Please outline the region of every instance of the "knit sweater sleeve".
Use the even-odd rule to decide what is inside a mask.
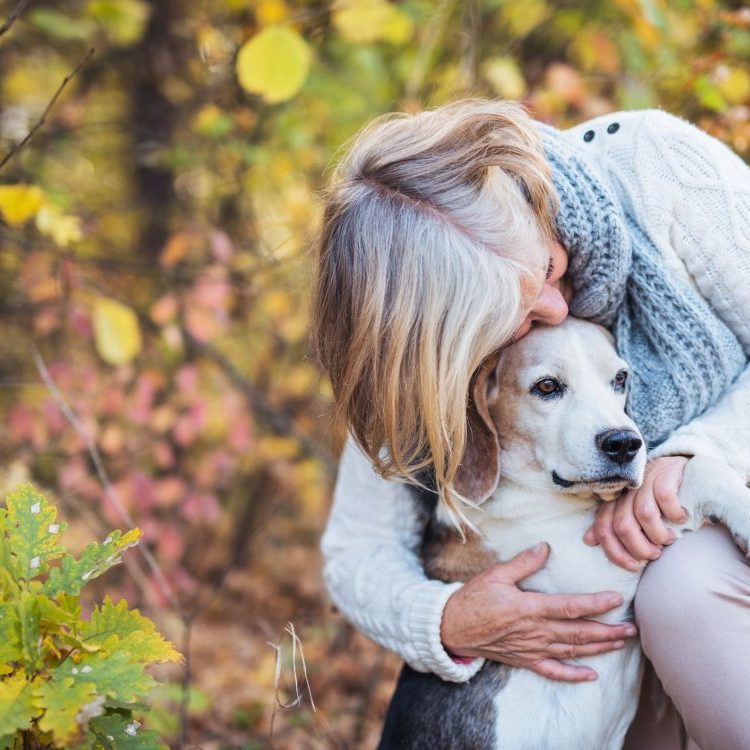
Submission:
[[[414,669],[421,672],[433,672],[446,681],[463,682],[473,676],[484,662],[481,658],[462,663],[454,661],[445,650],[440,640],[440,626],[444,607],[448,599],[462,584],[449,584],[427,579],[417,552],[423,530],[414,502],[406,486],[383,478],[376,474],[369,461],[353,441],[349,440],[343,453],[331,511],[321,544],[324,561],[324,577],[331,599],[350,622],[379,644],[397,653]]]
[[[635,113],[631,126],[632,162],[623,162],[615,147],[608,157],[621,180],[630,181],[629,190],[636,216],[649,232],[673,270],[694,285],[739,340],[746,353],[750,356],[750,168],[723,143],[682,119],[658,110]],[[652,452],[651,456],[708,454],[726,461],[750,482],[750,366],[717,403],[703,414],[674,431],[670,437]]]

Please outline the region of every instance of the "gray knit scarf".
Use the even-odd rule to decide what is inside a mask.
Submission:
[[[738,340],[698,293],[668,272],[655,245],[608,185],[599,180],[558,129],[540,123],[539,126],[560,204],[556,220],[560,241],[569,253],[569,273],[575,292],[570,308],[572,314],[607,326],[614,333],[619,354],[631,365],[632,375],[627,409],[640,428],[650,449],[659,444],[675,429],[699,415],[716,402],[746,366],[746,357]]]

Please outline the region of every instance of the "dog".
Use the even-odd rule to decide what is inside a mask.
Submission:
[[[647,452],[637,427],[624,411],[630,375],[627,364],[617,355],[610,332],[592,323],[569,317],[561,326],[536,328],[485,364],[473,379],[469,417],[469,437],[462,463],[468,474],[456,479],[461,493],[482,503],[466,513],[476,530],[464,544],[442,507],[435,503],[434,494],[420,492],[420,499],[429,516],[422,552],[427,575],[446,581],[467,580],[497,562],[545,540],[551,549],[546,565],[521,583],[522,589],[547,593],[581,594],[607,590],[621,593],[624,604],[596,619],[611,624],[633,619],[632,604],[641,572],[630,572],[609,562],[600,546],[589,547],[582,541],[599,505],[642,483]],[[622,649],[570,662],[585,663],[598,671],[598,681],[575,683],[553,681],[528,670],[489,661],[468,683],[455,684],[404,667],[389,707],[379,750],[544,750],[619,750],[637,707],[644,662],[637,639],[630,638]],[[671,525],[677,536],[711,518],[725,524],[745,552],[750,542],[750,490],[729,466],[702,456],[688,461],[678,499],[689,515],[682,526]]]

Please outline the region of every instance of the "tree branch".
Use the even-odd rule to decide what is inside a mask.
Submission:
[[[32,343],[29,348],[40,376],[65,416],[84,442],[106,494],[125,524],[133,529],[136,525],[134,520],[119,498],[117,493],[108,476],[96,443],[73,410],[67,402],[54,381],[36,345]],[[184,613],[176,594],[168,582],[155,558],[144,545],[139,545],[139,550],[164,595],[184,620]]]
[[[25,9],[29,0],[21,0],[16,7],[11,13],[6,20],[0,27],[0,36],[8,32],[15,22],[18,19]]]
[[[27,134],[20,142],[13,146],[7,154],[0,161],[0,170],[17,154],[26,147],[34,135],[45,123],[48,116],[59,97],[68,84],[78,73],[93,55],[95,50],[92,48],[78,64],[63,80],[44,110],[39,120],[35,123]]]

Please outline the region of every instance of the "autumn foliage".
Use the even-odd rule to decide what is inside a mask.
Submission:
[[[371,747],[374,743],[399,660],[377,649],[331,612],[321,580],[318,543],[328,507],[338,446],[328,431],[329,386],[310,354],[307,339],[312,240],[321,210],[321,189],[337,149],[366,121],[386,111],[417,110],[466,95],[521,99],[535,116],[563,127],[621,108],[661,107],[694,121],[746,158],[750,155],[750,13],[729,0],[392,0],[73,0],[65,3],[0,1],[0,25],[21,7],[0,41],[0,490],[31,480],[51,498],[68,525],[67,542],[75,556],[115,528],[142,529],[142,541],[117,568],[82,591],[81,606],[87,617],[107,593],[140,608],[183,653],[187,662],[158,665],[153,672],[165,685],[150,692],[149,724],[173,747],[267,747],[272,720],[276,748]],[[309,701],[299,648],[293,658],[289,620],[301,641],[316,712]]]
[[[0,508],[0,723],[0,748],[11,750],[30,748],[80,748],[110,750],[127,747],[155,750],[163,747],[156,732],[140,730],[144,705],[133,705],[146,697],[156,683],[142,668],[151,662],[180,661],[180,655],[137,610],[130,610],[124,600],[116,604],[108,597],[86,619],[81,618],[80,594],[82,587],[121,561],[122,553],[139,542],[140,530],[112,531],[102,543],[90,543],[78,560],[67,553],[59,540],[67,525],[57,521],[56,509],[28,483],[8,493],[5,508]]]

